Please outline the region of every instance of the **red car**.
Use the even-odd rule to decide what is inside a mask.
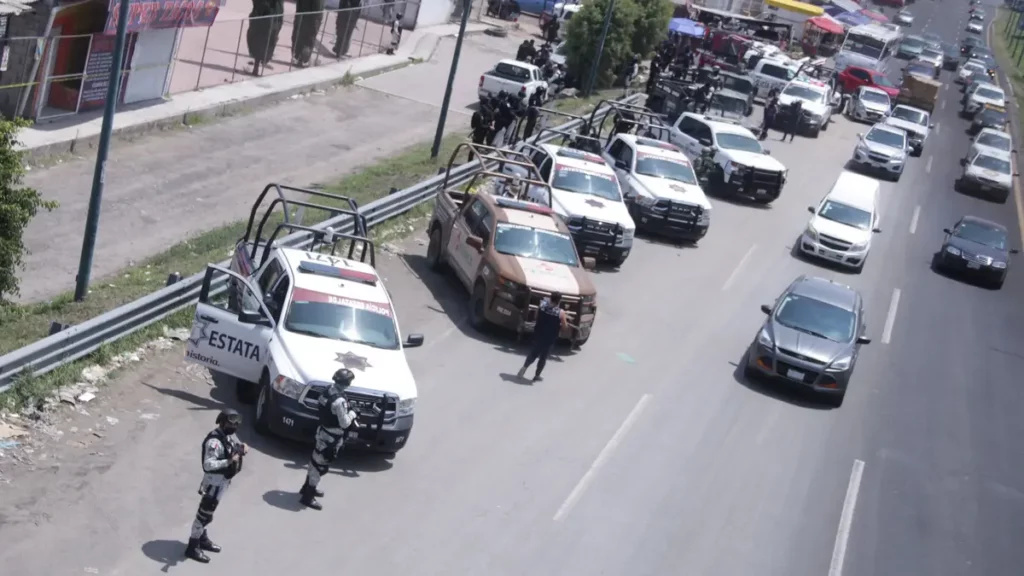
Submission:
[[[899,95],[899,88],[888,79],[883,73],[876,70],[855,66],[849,66],[844,71],[839,74],[839,82],[844,92],[849,94],[855,92],[860,86],[868,86],[875,87],[887,93],[892,99]]]

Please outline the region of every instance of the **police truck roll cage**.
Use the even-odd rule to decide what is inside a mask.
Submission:
[[[598,104],[591,116],[590,123],[593,127],[594,115],[602,105],[607,104],[612,110],[602,118],[600,123],[592,136],[601,139],[604,131],[605,123],[614,113],[615,121],[638,127],[646,127],[654,139],[667,141],[671,130],[662,123],[661,116],[645,107],[605,100]],[[608,133],[604,146],[608,145],[616,134],[614,130]],[[630,120],[623,116],[626,113],[649,120]],[[653,135],[657,131],[658,135]]]
[[[572,132],[553,128],[543,128],[538,133],[538,142],[544,134],[554,134],[562,137],[561,143],[556,146],[593,154],[599,158],[602,151],[602,147],[600,139],[595,137],[576,132]],[[529,144],[530,147],[536,150],[540,150],[539,146],[535,144]],[[592,144],[594,146],[586,146],[586,143]]]
[[[495,196],[506,196],[517,200],[539,204],[534,200],[526,198],[530,187],[541,187],[547,191],[548,204],[542,204],[550,209],[551,188],[543,179],[538,169],[526,154],[515,150],[499,148],[468,142],[461,142],[453,152],[446,168],[442,190],[456,198],[471,192],[480,181],[489,177],[501,187],[501,192],[495,192]],[[460,185],[451,183],[451,170],[457,159],[467,149],[480,164],[482,168],[473,174],[467,183]],[[504,172],[505,166],[514,166],[526,170],[526,177]]]

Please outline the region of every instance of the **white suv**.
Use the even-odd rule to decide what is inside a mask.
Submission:
[[[832,103],[832,91],[829,85],[821,81],[806,79],[797,79],[789,83],[782,91],[779,96],[779,113],[776,121],[780,123],[789,121],[785,118],[789,114],[790,105],[797,100],[802,101],[802,116],[799,120],[799,127],[804,130],[808,130],[812,137],[817,137],[820,131],[827,130],[833,112]]]
[[[787,179],[788,170],[782,163],[771,157],[751,131],[736,123],[688,112],[679,116],[670,131],[669,138],[692,160],[701,156],[705,148],[709,148],[713,154],[715,168],[709,179],[709,193],[742,196],[752,198],[755,202],[767,204],[778,198]]]

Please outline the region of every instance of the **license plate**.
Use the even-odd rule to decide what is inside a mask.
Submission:
[[[980,269],[980,264],[975,262],[968,262],[967,264],[967,268],[969,269],[973,269],[977,270]]]
[[[980,186],[980,190],[986,192],[991,190],[991,188],[990,186],[982,185]]]
[[[794,369],[789,369],[787,372],[787,377],[796,380],[804,381],[805,373]]]

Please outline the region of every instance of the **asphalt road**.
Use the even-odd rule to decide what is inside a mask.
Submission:
[[[583,350],[550,363],[542,383],[521,386],[511,378],[523,358],[505,337],[481,338],[463,323],[465,294],[452,281],[423,270],[424,246],[412,239],[408,254],[381,264],[406,332],[425,332],[428,345],[408,353],[421,390],[417,427],[409,446],[391,462],[350,457],[323,483],[325,511],[299,510],[296,502],[307,451],[242,432],[255,448],[209,529],[225,549],[208,568],[179,558],[197,499],[199,442],[230,390],[188,382],[179,356],[164,358],[129,375],[120,385],[161,391],[165,399],[126,408],[128,414],[160,407],[162,417],[128,426],[94,465],[67,463],[54,474],[27,477],[14,498],[0,502],[0,563],[12,574],[77,574],[87,567],[101,574],[201,574],[213,569],[226,576],[307,571],[392,575],[521,574],[872,576],[885,574],[1012,575],[1024,564],[1024,476],[1019,439],[1024,434],[1022,372],[1024,266],[1017,262],[1001,292],[972,286],[930,272],[929,262],[946,226],[968,212],[1020,229],[1013,202],[1002,206],[956,194],[951,187],[967,145],[966,123],[955,115],[958,91],[944,91],[925,154],[912,160],[900,184],[883,183],[881,230],[863,274],[852,275],[793,258],[790,248],[807,221],[806,207],[823,197],[866,127],[839,118],[819,139],[767,144],[791,172],[783,197],[767,210],[715,200],[712,230],[696,249],[643,240],[619,273],[597,273],[600,311],[595,334]],[[872,344],[864,348],[844,407],[828,410],[809,399],[744,381],[736,368],[763,318],[759,310],[800,273],[836,278],[863,292]],[[964,21],[930,19],[943,4],[915,3],[918,25],[952,40]]]

